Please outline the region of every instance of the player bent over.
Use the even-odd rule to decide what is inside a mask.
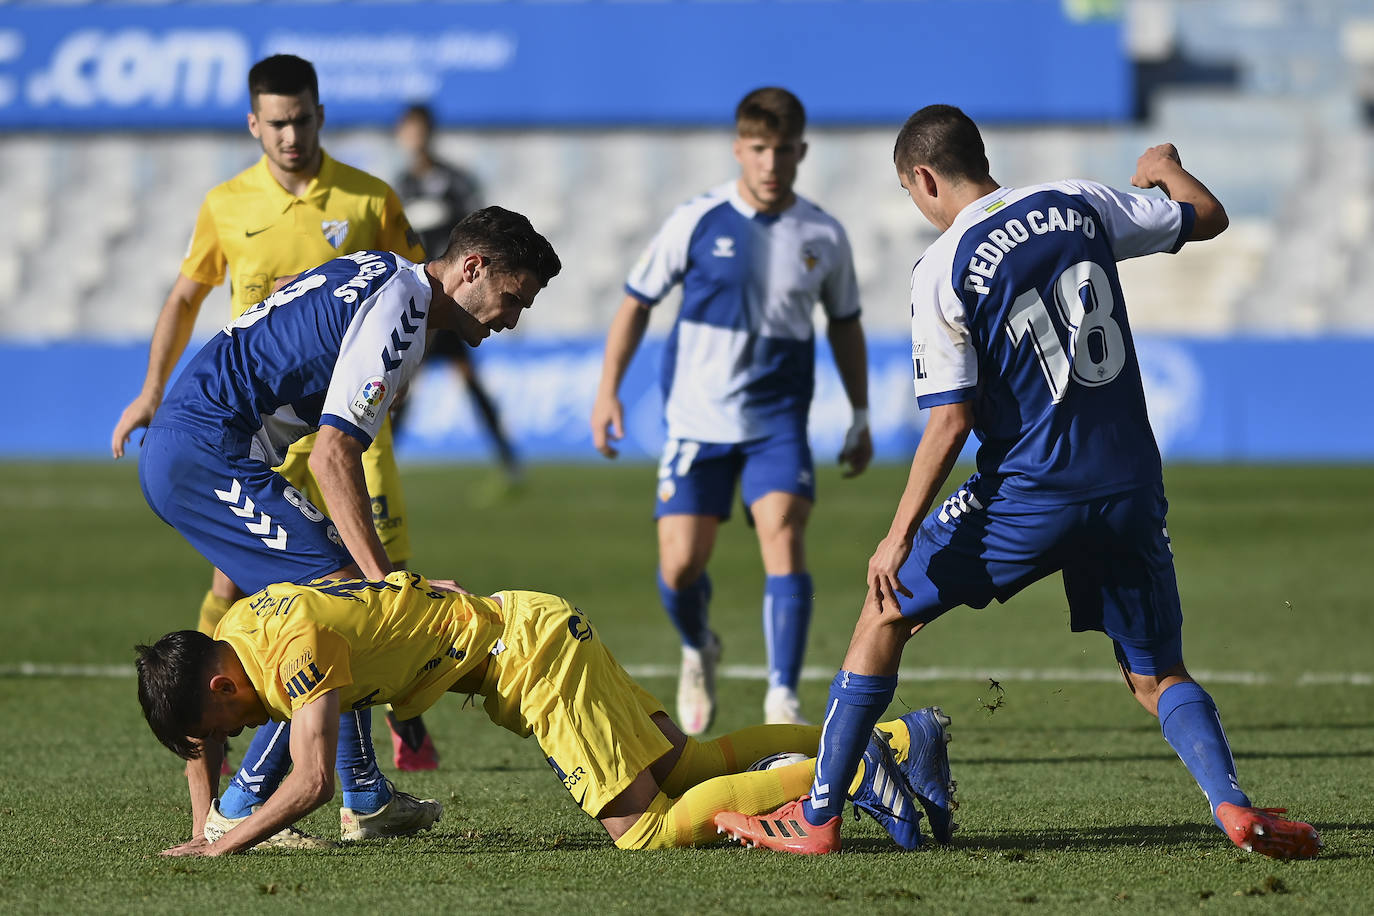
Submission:
[[[922,214],[942,232],[912,271],[912,326],[916,400],[931,412],[889,532],[869,561],[867,597],[842,669],[832,682],[812,797],[786,812],[814,828],[818,853],[838,834],[841,799],[828,789],[845,784],[876,720],[893,697],[902,650],[917,631],[952,607],[1004,601],[1036,580],[1061,570],[1074,631],[1101,630],[1113,639],[1120,668],[1134,697],[1160,721],[1164,737],[1203,789],[1217,824],[1237,846],[1279,858],[1315,857],[1321,844],[1312,826],[1276,817],[1283,810],[1254,808],[1236,780],[1235,767],[1213,700],[1183,666],[1180,603],[1166,523],[1161,461],[1151,428],[1115,262],[1215,237],[1229,224],[1222,204],[1182,166],[1173,145],[1154,146],[1139,158],[1133,186],[1162,189],[1168,198],[1116,191],[1093,181],[1069,180],[1009,189],[992,180],[979,129],[960,109],[936,104],[914,113],[898,135],[894,155],[900,181]],[[978,472],[922,522],[971,431],[979,435]],[[733,833],[775,846],[759,818],[725,816]]]
[[[535,735],[551,767],[578,805],[601,822],[618,847],[630,849],[690,846],[718,839],[714,816],[729,809],[763,813],[803,794],[813,779],[812,761],[745,773],[751,762],[782,752],[815,754],[820,727],[773,724],[749,728],[703,743],[687,737],[613,658],[585,613],[556,596],[511,590],[484,597],[441,590],[414,572],[397,571],[379,581],[339,580],[273,585],[237,603],[221,621],[213,638],[193,630],[170,633],[152,646],[137,646],[140,703],[153,732],[171,750],[190,761],[204,798],[216,791],[223,740],[250,726],[289,720],[293,770],[261,808],[218,838],[200,833],[165,854],[214,856],[246,850],[330,800],[339,713],[390,702],[401,716],[423,713],[446,692],[481,695],[490,720],[522,736]],[[944,715],[932,707],[879,726],[871,734],[850,793],[857,807],[877,819],[901,847],[918,847],[920,810],[909,783],[948,782]],[[786,821],[769,828],[804,843],[808,831],[799,821]]]

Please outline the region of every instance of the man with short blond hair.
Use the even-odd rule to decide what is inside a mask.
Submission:
[[[749,92],[736,107],[734,149],[740,176],[680,206],[666,221],[630,273],[625,296],[608,334],[600,385],[591,419],[594,444],[605,457],[617,456],[613,442],[625,434],[619,387],[647,326],[651,310],[679,282],[683,288],[682,305],[665,349],[661,376],[668,435],[658,472],[656,508],[660,597],[683,646],[677,703],[678,721],[690,735],[708,729],[716,710],[714,677],[722,646],[707,622],[712,585],[706,571],[720,523],[729,518],[736,480],[740,485],[748,519],[757,531],[765,573],[763,624],[770,674],[764,712],[767,722],[804,722],[796,692],[812,609],[812,586],[804,551],[804,534],[816,493],[807,425],[814,384],[815,354],[812,314],[817,301],[824,307],[830,343],[854,417],[839,458],[850,477],[863,471],[873,454],[867,419],[866,352],[850,244],[839,222],[792,190],[805,151],[805,110],[796,96],[783,88],[767,87]]]

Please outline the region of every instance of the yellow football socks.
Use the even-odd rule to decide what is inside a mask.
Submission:
[[[200,608],[198,630],[206,635],[213,636],[217,624],[226,614],[234,602],[229,599],[217,596],[213,591],[207,591]]]
[[[616,846],[623,849],[660,849],[707,844],[719,840],[713,817],[724,810],[758,815],[771,811],[806,794],[814,775],[814,760],[807,760],[785,767],[723,776],[707,780],[687,790],[681,797],[674,800],[661,792],[629,831],[616,840]]]
[[[820,726],[776,725],[760,725],[739,730],[710,741],[699,741],[689,737],[678,762],[660,787],[669,798],[679,797],[693,787],[713,778],[742,772],[755,762],[775,753],[796,752],[810,757],[816,754],[821,732]]]

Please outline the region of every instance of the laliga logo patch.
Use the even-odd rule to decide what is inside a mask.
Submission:
[[[355,416],[368,421],[375,420],[380,406],[384,401],[387,389],[383,377],[372,377],[365,382],[355,397],[351,405],[351,409]]]
[[[322,231],[327,241],[336,249],[340,248],[348,234],[349,220],[326,220],[321,223]]]

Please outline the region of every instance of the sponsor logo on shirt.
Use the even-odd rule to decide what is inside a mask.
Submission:
[[[568,619],[568,627],[571,634],[577,641],[586,641],[591,639],[593,635],[592,627],[588,621],[581,617],[573,615]]]
[[[349,220],[326,220],[321,223],[322,231],[327,241],[336,249],[341,247],[348,233]]]
[[[712,253],[715,257],[727,258],[735,256],[734,243],[734,239],[727,236],[722,236],[715,239],[715,246]]]
[[[387,389],[383,378],[374,376],[368,379],[359,390],[352,402],[351,409],[354,415],[360,419],[370,422],[375,420],[380,406],[384,401]],[[374,515],[376,510],[374,501]]]

